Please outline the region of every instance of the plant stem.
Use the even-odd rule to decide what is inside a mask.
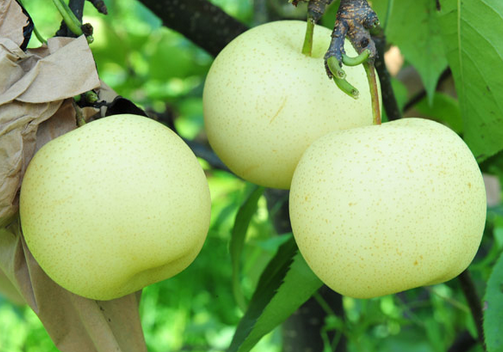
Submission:
[[[353,86],[345,79],[341,79],[335,76],[332,77],[334,81],[338,87],[340,89],[345,93],[352,97],[352,98],[357,99],[359,98],[359,91]]]
[[[349,66],[356,66],[362,64],[367,61],[371,54],[370,50],[366,49],[356,57],[350,57],[343,53],[342,56],[342,60],[344,65]]]
[[[43,44],[47,44],[47,40],[41,35],[36,26],[34,26],[34,33],[36,37],[42,45]]]
[[[81,23],[74,14],[68,6],[63,0],[53,0],[53,2],[63,18],[63,19],[69,30],[78,36],[83,34],[81,27]]]
[[[364,62],[363,65],[367,76],[370,89],[372,107],[373,121],[373,125],[381,125],[381,114],[380,105],[379,92],[377,82],[376,72],[375,71],[374,64],[370,62]]]
[[[77,126],[80,127],[84,126],[86,123],[86,122],[82,113],[82,111],[78,105],[76,103],[74,99],[72,99],[72,105],[74,109],[76,114],[76,118]]]
[[[303,54],[308,56],[312,56],[313,36],[314,32],[315,22],[313,18],[309,16],[308,15],[305,38],[302,49]]]
[[[391,81],[391,77],[386,67],[384,60],[384,56],[386,45],[386,40],[383,28],[377,28],[372,35],[372,39],[374,40],[378,54],[374,62],[375,68],[380,82],[382,105],[383,109],[386,113],[388,121],[396,120],[402,118],[402,112],[399,106],[394,93]]]
[[[471,313],[477,330],[478,335],[478,339],[482,346],[484,351],[488,351],[485,344],[484,332],[483,327],[483,315],[482,304],[477,292],[475,285],[467,268],[458,277],[459,282],[464,295],[470,308]]]
[[[336,77],[340,79],[344,79],[346,78],[346,74],[345,72],[340,65],[338,59],[334,56],[328,58],[326,62],[329,69],[333,77]]]

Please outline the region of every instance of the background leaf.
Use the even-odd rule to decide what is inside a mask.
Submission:
[[[444,93],[439,92],[435,92],[432,103],[430,105],[425,98],[418,103],[415,107],[422,115],[444,123],[457,133],[463,133],[463,122],[461,117],[461,113],[458,101],[452,97]]]
[[[466,1],[445,0],[441,2],[442,8],[439,19],[448,61],[454,76],[456,88],[460,103],[464,125],[464,138],[477,158],[483,160],[503,149],[503,82],[503,41],[501,37],[503,30],[503,2],[499,0]]]
[[[444,71],[447,66],[442,39],[436,17],[435,10],[435,2],[430,0],[400,1],[377,0],[372,3],[378,13],[380,19],[386,27],[385,31],[388,41],[393,44],[398,46],[407,61],[411,63],[416,69],[420,75],[426,90],[430,102],[432,102],[435,90],[440,74]],[[391,4],[391,8],[388,12],[388,4]]]
[[[256,289],[253,295],[247,310],[240,322],[237,328],[228,352],[236,352],[249,335],[258,319],[267,305],[275,294],[287,272],[292,262],[297,249],[296,244],[292,236],[289,241],[280,246],[276,254],[264,270],[261,276]]]
[[[246,352],[251,350],[261,338],[270,332],[290,316],[321,287],[322,283],[311,270],[299,252],[292,236],[289,241],[282,245],[276,255],[265,269],[250,303],[249,308],[239,325],[228,352]]]
[[[286,320],[291,315],[305,302],[322,286],[322,282],[312,271],[308,266],[301,254],[297,251],[290,268],[275,296],[270,301],[257,321],[254,328],[239,350],[241,352],[249,351],[260,339]]]
[[[503,327],[502,323],[503,319],[503,256],[500,256],[494,268],[487,285],[486,294],[484,299],[486,308],[484,312],[484,323],[483,325],[488,352],[495,352],[503,350]]]
[[[239,307],[244,311],[246,308],[246,304],[244,296],[241,289],[240,280],[240,262],[247,231],[251,220],[257,209],[257,204],[264,191],[264,187],[254,186],[250,194],[243,204],[239,209],[235,219],[234,226],[232,230],[232,236],[230,242],[230,250],[233,273],[232,276],[233,280],[233,289],[234,295]]]

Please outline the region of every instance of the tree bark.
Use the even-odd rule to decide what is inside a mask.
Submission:
[[[248,29],[248,27],[227,14],[218,7],[205,0],[165,0],[161,1],[153,0],[140,0],[143,4],[158,16],[163,22],[165,26],[179,32],[211,55],[215,56],[233,39],[240,34]]]
[[[78,20],[82,21],[83,13],[84,6],[85,0],[70,0],[69,4],[69,8],[70,8],[77,18]],[[60,29],[56,32],[56,36],[71,37],[77,37],[77,35],[72,32],[67,26],[63,20],[60,27]]]

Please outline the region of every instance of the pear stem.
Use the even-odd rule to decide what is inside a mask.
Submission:
[[[350,57],[343,53],[342,56],[342,60],[345,66],[356,66],[362,64],[367,61],[371,54],[371,51],[368,49],[364,49],[358,56],[354,57]]]
[[[334,74],[333,79],[334,81],[340,90],[341,90],[348,95],[354,99],[358,99],[359,97],[359,93],[358,89],[353,86],[345,79],[341,79],[337,77]]]
[[[80,127],[84,126],[87,122],[86,122],[81,109],[76,103],[74,99],[72,99],[72,105],[74,109],[76,114],[76,118],[77,126]]]
[[[331,73],[333,77],[336,77],[340,79],[344,79],[346,78],[346,74],[344,70],[342,68],[338,60],[335,56],[332,56],[328,58],[326,62],[327,66]]]
[[[312,56],[313,37],[314,33],[315,22],[313,18],[310,16],[308,16],[305,37],[302,49],[302,54],[306,55],[307,56]]]
[[[36,26],[34,26],[34,33],[36,37],[42,45],[43,44],[47,44],[47,40],[43,37]]]
[[[62,0],[53,0],[54,4],[60,13],[64,21],[67,26],[75,35],[79,36],[83,34],[82,27],[81,29],[82,24],[81,23],[74,14],[66,3]]]
[[[377,78],[373,62],[368,61],[363,63],[364,68],[366,73],[370,89],[372,107],[373,121],[373,125],[381,125],[381,114],[380,105],[379,92],[377,82]]]

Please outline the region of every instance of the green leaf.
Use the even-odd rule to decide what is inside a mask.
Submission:
[[[488,281],[484,301],[485,308],[484,311],[484,319],[483,326],[487,348],[487,352],[496,352],[503,351],[503,280],[503,254],[498,260]]]
[[[388,41],[395,45],[397,45],[404,56],[416,69],[420,75],[431,103],[440,76],[447,66],[442,39],[435,12],[435,1],[429,0],[417,0],[415,1],[393,1],[387,22],[386,33]]]
[[[380,22],[380,26],[386,31],[388,22],[388,19],[390,16],[393,3],[393,0],[374,0],[371,2],[371,6],[378,16]]]
[[[478,160],[483,160],[503,149],[503,83],[503,41],[501,37],[503,30],[503,1],[499,0],[467,1],[455,0],[444,0],[442,4],[439,20],[448,61],[453,73],[464,124],[464,138]]]
[[[263,336],[270,332],[290,316],[321,287],[322,283],[311,270],[299,252],[293,237],[289,241],[282,245],[275,256],[265,269],[260,279],[247,311],[239,324],[228,352],[249,352]]]
[[[436,92],[434,96],[432,104],[429,104],[426,99],[424,99],[414,106],[422,115],[445,123],[453,130],[458,133],[463,133],[463,123],[460,109],[458,101],[447,94]]]
[[[178,78],[182,79],[191,76],[207,72],[207,61],[197,57],[196,48],[191,44],[181,35],[172,31],[166,30],[162,30],[155,34],[150,36],[152,51],[147,57],[149,78],[154,80],[165,81],[169,80],[173,78]]]
[[[251,332],[257,320],[279,287],[289,268],[293,260],[293,257],[298,249],[292,235],[289,241],[283,244],[278,250],[276,254],[264,270],[260,278],[247,310],[240,322],[237,329],[228,352],[236,352]]]
[[[308,266],[301,254],[298,251],[293,260],[293,262],[280,288],[264,310],[247,339],[240,348],[240,351],[248,351],[265,335],[270,332],[290,316],[322,286],[322,282],[312,271]]]
[[[243,311],[246,310],[246,302],[241,289],[240,280],[240,261],[248,228],[251,220],[257,209],[258,202],[264,191],[264,187],[254,186],[253,190],[239,209],[236,216],[230,242],[230,250],[233,273],[232,271],[233,292],[238,305]]]

